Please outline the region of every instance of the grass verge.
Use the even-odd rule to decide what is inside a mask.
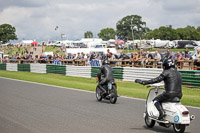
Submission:
[[[6,71],[0,70],[0,77],[4,77],[22,80],[35,82],[53,85],[65,87],[80,89],[84,90],[95,91],[96,85],[96,80],[92,78],[87,78],[73,77],[60,75],[54,74],[44,74],[25,72],[16,72]],[[136,84],[132,82],[128,82],[116,80],[118,88],[118,94],[120,95],[132,97],[145,99],[147,97],[149,89],[148,89],[144,86],[137,84]],[[181,101],[184,105],[187,105],[200,107],[200,89],[189,88],[183,87],[183,97]]]

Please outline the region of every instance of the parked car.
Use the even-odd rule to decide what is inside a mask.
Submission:
[[[186,47],[184,48],[189,49],[194,49],[196,46],[189,44],[188,44],[184,46]]]
[[[143,44],[140,48],[141,49],[148,50],[152,50],[152,46],[147,44]]]
[[[186,44],[187,45],[199,46],[193,41],[187,40],[189,41],[183,40],[185,41],[178,41],[177,46],[177,48],[186,48]]]

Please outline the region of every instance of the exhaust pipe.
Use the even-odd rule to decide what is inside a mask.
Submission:
[[[191,121],[195,119],[195,116],[193,115],[191,115],[190,118]]]

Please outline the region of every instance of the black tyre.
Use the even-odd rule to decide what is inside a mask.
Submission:
[[[186,126],[187,125],[179,124],[174,124],[173,127],[175,133],[184,133]]]
[[[110,102],[113,104],[115,104],[117,100],[117,91],[115,86],[113,84],[113,88],[111,93]]]
[[[101,101],[102,100],[101,91],[97,85],[96,90],[96,97],[98,101]]]
[[[146,126],[150,128],[153,128],[155,124],[155,120],[152,120],[146,112],[146,115],[144,119],[145,121]]]

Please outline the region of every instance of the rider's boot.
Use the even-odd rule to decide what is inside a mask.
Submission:
[[[101,92],[101,96],[105,95],[106,94],[106,90],[99,84],[99,87],[102,93]]]
[[[155,101],[154,104],[158,111],[159,111],[159,115],[158,119],[160,120],[163,119],[165,113],[161,105],[158,101]]]

